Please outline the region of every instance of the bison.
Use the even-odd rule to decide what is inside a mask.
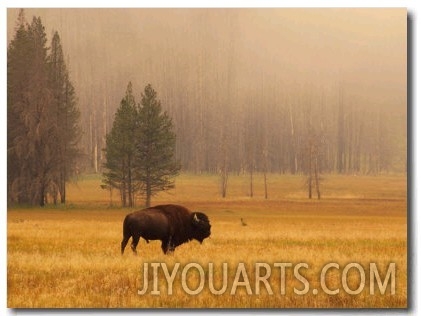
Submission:
[[[141,237],[149,243],[149,240],[161,240],[162,243],[161,248],[165,255],[168,251],[172,252],[176,247],[193,239],[195,239],[202,243],[204,239],[210,236],[210,230],[211,226],[208,218],[204,213],[198,212],[191,212],[183,206],[169,204],[167,205],[160,205],[136,211],[127,215],[124,220],[123,225],[123,239],[121,243],[121,255],[123,252],[131,236],[132,238],[131,248],[136,255],[137,253],[136,248]]]

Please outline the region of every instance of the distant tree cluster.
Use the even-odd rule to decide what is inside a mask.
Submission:
[[[115,116],[111,131],[107,135],[105,153],[106,161],[104,165],[103,180],[105,187],[111,190],[115,187],[120,193],[122,207],[134,207],[137,196],[144,200],[146,207],[150,206],[152,196],[161,191],[165,191],[174,187],[173,178],[179,173],[180,165],[175,159],[176,136],[173,130],[172,120],[166,112],[162,112],[161,104],[157,98],[157,94],[150,84],[146,86],[142,94],[140,104],[136,103],[131,83],[129,83],[124,97],[121,101]]]
[[[79,154],[77,144],[80,138],[79,120],[80,114],[78,109],[75,90],[70,79],[58,32],[54,33],[51,42],[51,47],[47,47],[47,38],[40,18],[34,17],[30,24],[26,22],[22,9],[18,18],[15,35],[8,46],[7,61],[7,176],[8,202],[32,205],[45,205],[50,197],[54,203],[66,201],[66,183],[75,171],[77,158]]]

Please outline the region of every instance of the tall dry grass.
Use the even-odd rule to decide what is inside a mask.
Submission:
[[[233,176],[229,179],[228,196],[225,200],[219,196],[217,176],[182,175],[177,179],[176,188],[171,194],[164,193],[154,198],[153,203],[179,203],[206,212],[212,222],[212,236],[201,245],[194,241],[177,248],[173,255],[163,255],[158,241],[139,242],[137,258],[127,247],[124,257],[120,255],[122,220],[130,210],[109,206],[109,192],[99,189],[100,179],[95,176],[86,177],[68,187],[69,203],[68,208],[32,209],[8,209],[8,306],[22,308],[38,307],[185,308],[195,307],[208,308],[286,308],[327,307],[331,308],[374,307],[387,307],[402,308],[407,306],[407,233],[406,178],[401,176],[364,177],[326,176],[321,201],[305,199],[302,177],[273,175],[269,176],[269,200],[263,199],[262,177],[256,177],[254,198],[248,197],[248,176]],[[149,290],[143,295],[138,295],[138,290],[144,287],[143,267],[144,263],[166,263],[170,269],[180,262],[180,267],[173,285],[173,294],[169,296],[167,283],[161,269],[159,277],[160,296],[151,294],[153,284],[152,271],[149,271]],[[396,292],[392,296],[389,286],[384,295],[379,294],[378,287],[374,296],[369,291],[369,262],[376,263],[383,278],[390,261],[396,263]],[[345,292],[341,283],[341,270],[351,262],[359,263],[365,270],[366,285],[359,295],[351,295]],[[194,261],[204,268],[206,283],[200,294],[192,296],[186,293],[181,282],[181,269]],[[281,295],[279,269],[272,267],[275,262],[298,264],[307,262],[309,269],[299,270],[309,282],[310,289],[306,295],[295,294],[293,289],[303,290],[303,284],[295,278],[292,269],[287,269],[285,277],[285,294]],[[269,294],[263,284],[259,283],[260,295],[255,294],[255,265],[258,261],[268,263],[273,269],[269,280],[274,295]],[[215,272],[214,279],[216,289],[222,285],[222,263],[228,263],[228,285],[224,295],[214,295],[208,290],[209,262],[214,264]],[[252,292],[250,296],[245,286],[238,286],[235,295],[230,295],[238,263],[244,263]],[[320,271],[329,261],[340,264],[340,270],[331,269],[326,280],[329,288],[341,290],[337,295],[324,294],[320,285]],[[194,268],[187,273],[188,285],[194,290],[199,284],[199,276]],[[356,289],[361,282],[354,268],[348,276],[349,288]],[[118,205],[118,197],[114,193],[113,204]],[[241,224],[242,217],[248,226]]]

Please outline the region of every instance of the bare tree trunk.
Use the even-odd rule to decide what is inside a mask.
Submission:
[[[45,206],[46,195],[45,190],[44,180],[42,180],[40,184],[39,191],[39,204],[41,207]]]
[[[151,172],[147,171],[146,180],[146,184],[145,182],[146,188],[146,199],[145,206],[150,208],[151,204],[152,189],[151,184],[150,173]]]
[[[223,130],[221,130],[220,139],[220,145],[218,149],[219,153],[219,158],[221,162],[219,169],[221,174],[221,194],[224,199],[226,197],[228,180],[228,173],[229,175],[228,168],[229,170],[228,161],[228,139],[226,133],[226,127],[225,125]]]
[[[89,117],[89,154],[92,155],[93,151],[93,128],[92,112],[90,112]]]
[[[95,140],[94,148],[93,159],[94,169],[95,173],[98,173],[98,146],[96,141]]]
[[[129,157],[128,166],[128,191],[129,207],[133,207],[135,205],[133,205],[132,188],[132,183],[131,166],[131,162]]]
[[[292,175],[296,173],[298,169],[298,165],[296,148],[295,139],[295,135],[293,119],[291,106],[289,103],[289,111],[291,130],[291,139],[292,149],[294,161],[294,166],[292,170],[291,171]]]
[[[149,192],[146,193],[146,198],[145,207],[147,207],[147,208],[151,206],[151,193],[149,188]]]
[[[265,199],[268,199],[267,181],[267,177],[268,161],[268,152],[267,145],[266,143],[266,147],[263,151],[264,163],[264,168],[263,172],[264,178],[264,183]]]
[[[121,195],[121,197],[122,207],[126,207],[127,206],[126,191],[126,187],[125,182],[122,182],[121,185],[120,189]]]
[[[354,112],[351,111],[348,118],[348,125],[347,123],[348,129],[348,159],[347,163],[348,165],[347,169],[348,173],[353,172],[353,168],[352,163],[353,165],[354,151],[353,153],[354,145],[353,139],[354,135]]]
[[[109,185],[110,197],[110,199],[109,204],[111,208],[113,205],[113,197],[112,195],[113,189],[111,185]]]
[[[319,200],[320,200],[321,197],[319,185],[319,173],[318,158],[317,153],[316,151],[315,160],[314,170],[315,174],[315,182],[317,195]]]
[[[60,181],[59,187],[60,195],[60,200],[62,204],[65,204],[66,200],[66,170],[65,163],[62,171],[63,172],[61,172],[59,181]]]
[[[267,184],[267,174],[265,169],[264,174],[264,185],[265,195],[265,199],[268,199],[268,195]]]
[[[251,165],[250,168],[250,197],[253,197],[254,192],[253,191],[253,165]]]
[[[309,148],[309,155],[308,160],[309,158],[309,164],[308,169],[309,167],[308,174],[309,174],[308,181],[308,198],[311,199],[312,199],[312,147],[310,143]]]
[[[345,145],[344,124],[344,110],[343,97],[343,93],[342,89],[340,89],[339,94],[339,106],[337,122],[337,127],[338,131],[337,138],[337,169],[338,173],[344,173],[346,165]]]
[[[107,124],[107,107],[108,107],[106,98],[104,98],[104,104],[102,116],[103,124],[102,131],[100,148],[99,157],[99,164],[98,168],[100,172],[102,169],[102,167],[105,161],[105,155],[103,151],[101,149],[106,147]]]
[[[223,198],[225,198],[227,193],[228,176],[228,172],[227,167],[228,166],[224,165],[221,171],[221,193]]]

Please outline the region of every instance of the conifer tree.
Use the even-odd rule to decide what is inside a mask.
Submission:
[[[76,144],[78,140],[78,126],[79,112],[76,107],[76,96],[68,76],[58,35],[55,35],[52,44],[52,55],[48,55],[47,39],[44,27],[39,17],[34,17],[29,25],[25,19],[23,9],[19,14],[15,37],[11,41],[8,47],[7,113],[8,117],[8,202],[43,206],[47,201],[47,196],[53,196],[55,201],[59,191],[63,203],[65,199],[65,183],[68,179],[70,167],[76,159]]]
[[[175,158],[175,135],[173,128],[172,121],[166,112],[162,113],[160,101],[156,97],[156,93],[150,85],[146,85],[140,104],[136,105],[132,90],[132,86],[129,82],[125,96],[122,100],[115,116],[112,129],[106,138],[106,146],[105,150],[106,162],[104,166],[107,170],[103,173],[105,188],[117,188],[120,192],[122,206],[134,207],[136,193],[144,198],[146,206],[150,206],[152,196],[157,193],[174,187],[173,178],[178,174],[180,167]]]
[[[51,129],[52,123],[49,115],[52,98],[48,83],[46,34],[40,18],[34,17],[30,25],[26,24],[22,15],[19,19],[19,26],[15,38],[10,44],[8,50],[8,91],[11,95],[8,99],[8,116],[14,118],[8,124],[8,131],[11,135],[8,140],[8,158],[11,163],[7,170],[12,176],[8,185],[12,199],[20,203],[44,205],[49,179],[49,171],[51,167],[52,148],[48,140],[51,135]]]
[[[54,124],[55,144],[55,159],[53,179],[52,183],[53,189],[57,188],[60,194],[61,203],[65,203],[66,199],[66,183],[75,167],[76,162],[79,152],[77,145],[81,134],[80,133],[79,121],[80,113],[76,105],[76,97],[75,90],[69,76],[64,57],[59,34],[55,32],[52,39],[51,50],[48,60],[50,84],[53,95],[53,106],[51,114],[55,116],[56,124]]]
[[[179,163],[175,159],[175,154],[176,136],[173,130],[173,125],[171,119],[166,112],[162,112],[160,101],[157,98],[157,94],[149,83],[145,88],[142,97],[139,110],[139,126],[136,147],[138,155],[136,160],[137,168],[137,178],[142,185],[140,188],[145,198],[146,206],[150,206],[152,196],[161,191],[165,191],[174,187],[174,182],[173,178],[179,173],[180,167]]]
[[[21,203],[30,204],[29,189],[23,187],[27,186],[26,180],[29,176],[29,171],[24,163],[24,155],[25,143],[27,131],[24,124],[24,109],[26,89],[29,84],[29,66],[32,58],[31,53],[31,43],[28,30],[29,26],[25,18],[24,12],[21,8],[17,23],[15,36],[9,44],[7,54],[7,122],[8,126],[7,133],[7,157],[8,161],[7,166],[7,178],[8,198],[9,202],[14,201],[18,201]]]
[[[122,206],[126,206],[133,207],[135,200],[136,183],[134,178],[135,174],[134,170],[135,150],[135,137],[137,129],[137,109],[132,90],[132,85],[130,81],[127,88],[125,97],[121,100],[120,105],[115,115],[112,129],[106,138],[106,146],[105,151],[106,161],[104,167],[108,170],[103,173],[105,185],[116,188],[120,191]]]

